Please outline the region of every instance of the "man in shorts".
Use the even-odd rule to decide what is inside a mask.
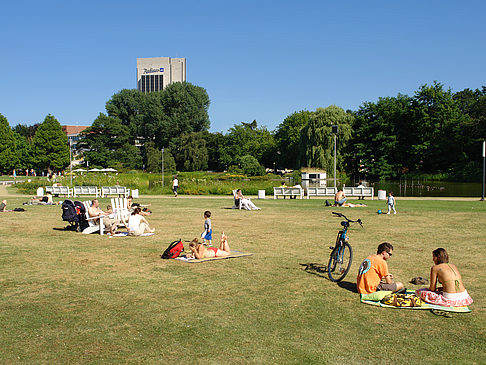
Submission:
[[[400,282],[393,282],[393,275],[388,271],[387,260],[392,256],[393,250],[393,246],[389,243],[385,242],[379,245],[376,254],[368,256],[361,264],[358,272],[357,281],[357,289],[360,294],[369,294],[380,290],[396,292],[404,289],[404,285]]]

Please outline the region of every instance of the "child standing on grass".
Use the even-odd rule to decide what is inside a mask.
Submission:
[[[212,246],[212,230],[211,221],[210,216],[211,218],[211,212],[209,211],[205,211],[204,214],[205,221],[204,224],[204,232],[200,235],[203,240],[203,244],[210,246]]]
[[[392,209],[395,215],[397,213],[395,207],[395,199],[393,195],[393,192],[389,192],[389,194],[387,202],[388,206],[388,210],[387,214],[391,214],[390,213]]]

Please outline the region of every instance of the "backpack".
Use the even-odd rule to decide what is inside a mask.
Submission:
[[[181,239],[179,240],[173,241],[164,252],[161,256],[162,259],[169,259],[179,257],[180,253],[184,251],[184,247],[182,242]]]

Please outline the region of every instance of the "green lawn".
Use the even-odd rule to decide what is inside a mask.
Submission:
[[[25,213],[0,213],[0,363],[42,364],[91,363],[113,364],[124,363],[385,364],[407,363],[426,364],[484,364],[486,318],[485,313],[486,202],[398,200],[397,215],[376,215],[377,209],[387,209],[383,201],[366,201],[368,208],[338,208],[351,218],[364,220],[364,228],[353,226],[349,235],[355,258],[350,272],[341,285],[330,282],[321,270],[327,263],[330,245],[334,243],[340,220],[331,216],[332,208],[325,208],[323,199],[254,201],[263,210],[249,212],[229,209],[233,200],[228,197],[139,198],[142,203],[152,203],[153,215],[148,219],[157,230],[156,236],[141,238],[113,238],[56,230],[63,227],[60,206],[28,206]],[[389,267],[397,280],[407,282],[414,276],[428,276],[431,264],[431,251],[438,247],[445,247],[463,275],[464,284],[475,301],[470,314],[454,314],[453,318],[436,317],[429,312],[380,308],[360,304],[353,287],[359,263],[383,241],[391,242],[395,248]],[[203,211],[212,210],[214,238],[224,229],[233,249],[255,253],[250,257],[192,264],[171,260],[161,260],[159,256],[173,239],[193,239],[203,231]],[[21,206],[22,198],[9,198],[9,208]]]

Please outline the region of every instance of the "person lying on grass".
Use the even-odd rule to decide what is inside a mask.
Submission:
[[[230,255],[231,251],[228,242],[228,237],[222,231],[220,246],[219,248],[213,247],[205,247],[205,245],[199,242],[198,238],[193,239],[189,245],[192,252],[192,256],[188,256],[198,259],[220,257],[225,257]]]
[[[463,284],[461,275],[455,264],[449,264],[449,258],[447,252],[444,248],[438,248],[433,251],[433,256],[432,258],[435,265],[431,267],[430,281],[430,285],[428,289],[424,288],[416,291],[416,295],[428,303],[450,307],[453,306],[467,306],[473,302]],[[437,282],[441,283],[442,287],[437,288]]]

